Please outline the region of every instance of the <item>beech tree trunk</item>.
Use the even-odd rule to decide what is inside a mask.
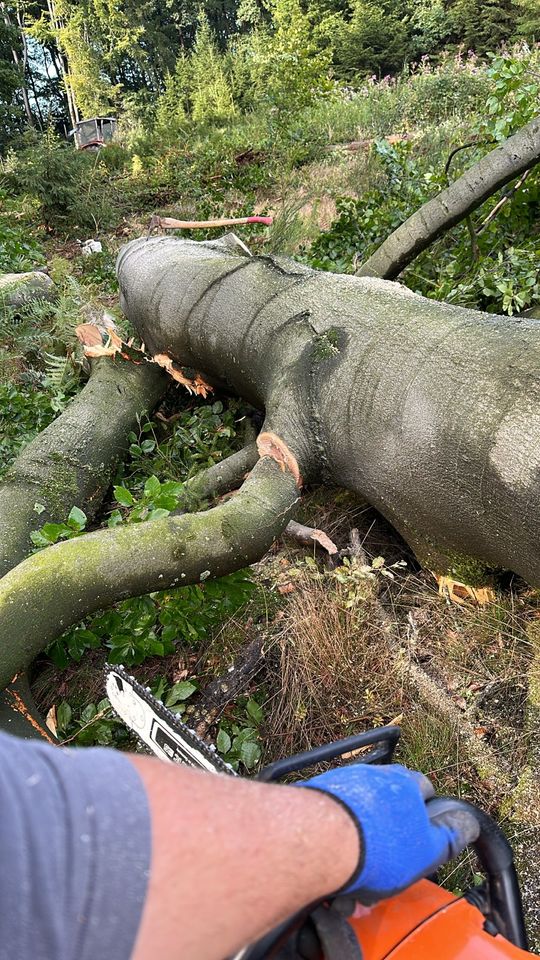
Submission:
[[[151,351],[166,353],[217,378],[267,412],[265,425],[289,445],[307,481],[326,479],[360,493],[392,522],[424,562],[441,573],[469,558],[518,573],[532,584],[540,585],[540,415],[540,337],[535,320],[492,315],[431,301],[389,281],[319,273],[284,258],[239,256],[217,244],[199,244],[179,239],[158,238],[131,242],[119,255],[118,270],[123,308]]]
[[[258,445],[262,458],[236,497],[207,512],[103,530],[48,548],[19,564],[0,581],[0,628],[4,643],[0,679],[4,683],[62,631],[89,613],[129,596],[221,575],[258,559],[290,520],[302,481],[339,484],[361,494],[392,522],[425,564],[440,573],[468,564],[513,570],[534,585],[540,585],[540,339],[536,321],[495,316],[427,300],[393,282],[320,273],[284,258],[245,256],[227,239],[204,244],[169,237],[135,240],[120,252],[118,271],[123,308],[151,352],[164,353],[245,397],[266,413]],[[214,480],[224,483],[253,461],[252,451],[220,467]]]

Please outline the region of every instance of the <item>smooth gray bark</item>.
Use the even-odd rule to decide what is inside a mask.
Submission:
[[[24,273],[18,273],[0,274],[0,319],[3,310],[20,308],[31,301],[42,300],[51,300],[55,298],[57,292],[54,284],[50,277],[41,271],[31,271]]]
[[[427,300],[389,281],[320,273],[281,257],[244,258],[213,244],[200,244],[180,239],[133,240],[119,255],[118,272],[125,311],[150,349],[202,370],[266,411],[266,425],[288,443],[306,480],[328,480],[358,492],[383,513],[431,568],[443,573],[471,558],[518,573],[532,584],[540,585],[540,337],[536,321],[492,315]]]
[[[395,279],[405,267],[440,236],[475,210],[493,193],[540,161],[540,117],[537,117],[502,144],[482,158],[446,189],[425,204],[392,233],[364,264],[357,269],[356,275]]]

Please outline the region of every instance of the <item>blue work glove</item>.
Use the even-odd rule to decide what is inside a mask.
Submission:
[[[339,895],[351,895],[367,905],[396,894],[422,877],[430,875],[442,864],[453,858],[478,837],[479,829],[476,819],[465,811],[448,811],[430,816],[425,801],[434,795],[433,786],[425,776],[399,765],[375,766],[363,764],[351,764],[328,771],[296,785],[328,793],[345,808],[356,824],[360,837],[360,860],[354,874],[340,891]]]

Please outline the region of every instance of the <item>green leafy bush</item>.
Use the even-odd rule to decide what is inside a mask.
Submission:
[[[260,726],[263,720],[263,711],[256,699],[241,697],[235,706],[232,718],[221,722],[217,733],[216,744],[217,749],[225,761],[231,765],[234,770],[238,770],[241,764],[249,773],[257,766],[261,757],[261,739]]]
[[[131,666],[142,663],[149,656],[163,656],[174,653],[176,643],[196,644],[205,639],[207,635],[236,613],[250,598],[255,588],[249,570],[241,570],[216,580],[124,601],[112,609],[99,614],[72,628],[48,648],[48,653],[58,667],[66,667],[71,660],[79,661],[86,650],[104,646],[107,650],[107,658],[112,663],[120,663]]]
[[[81,746],[112,746],[128,748],[132,740],[132,734],[118,718],[112,709],[108,699],[104,698],[96,703],[89,703],[83,706],[63,701],[56,708],[56,721],[58,737],[64,742],[69,742]]]
[[[41,389],[7,384],[0,384],[0,476],[22,447],[32,439],[54,419],[55,413],[51,405],[51,397]]]
[[[112,213],[106,190],[105,170],[100,160],[100,154],[75,150],[72,144],[60,139],[49,129],[42,138],[29,142],[19,154],[11,176],[14,188],[21,192],[26,192],[37,199],[44,224],[48,229],[71,228],[89,228],[95,231],[110,222]]]
[[[16,273],[29,271],[41,266],[45,263],[45,258],[40,244],[31,235],[26,227],[8,225],[0,218],[0,273],[12,272]],[[2,199],[0,194],[0,204]]]

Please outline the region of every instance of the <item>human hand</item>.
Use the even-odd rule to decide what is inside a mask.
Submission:
[[[355,873],[338,893],[357,897],[364,904],[370,904],[399,892],[419,879],[434,872],[438,866],[457,856],[466,846],[478,837],[479,827],[473,815],[461,810],[430,814],[426,801],[435,795],[430,781],[422,774],[399,765],[375,766],[358,763],[336,768],[296,785],[317,790],[331,796],[345,808],[356,824],[360,837],[360,858]]]

